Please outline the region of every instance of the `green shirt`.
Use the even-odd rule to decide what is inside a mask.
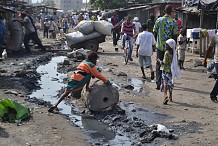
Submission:
[[[177,24],[175,20],[170,17],[172,16],[170,16],[166,14],[165,16],[164,14],[164,16],[157,19],[154,26],[153,32],[157,34],[157,42],[156,47],[161,51],[165,51],[164,47],[165,47],[166,40],[170,39],[170,38],[172,39],[175,34],[176,36],[178,29],[178,28]]]
[[[160,70],[170,73],[171,72],[171,68],[172,58],[173,57],[172,54],[171,55],[169,51],[166,51],[164,55],[163,64],[161,64],[161,66]]]

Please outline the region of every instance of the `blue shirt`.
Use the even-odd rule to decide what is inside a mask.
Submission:
[[[2,21],[0,19],[0,46],[3,45],[4,41],[4,36],[6,32],[6,27]]]

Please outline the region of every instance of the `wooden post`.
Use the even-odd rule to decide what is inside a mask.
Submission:
[[[202,49],[203,45],[202,47],[202,38],[201,31],[199,35],[200,35],[200,45],[199,52],[200,50],[199,54],[200,52],[200,57],[203,57],[205,55],[201,52],[203,52]],[[200,21],[200,28],[204,27],[203,26],[204,12],[203,8],[202,10],[201,8]]]

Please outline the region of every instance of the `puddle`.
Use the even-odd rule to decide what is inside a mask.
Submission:
[[[119,87],[118,88],[118,89],[122,89],[131,90],[132,92],[137,94],[138,93],[146,93],[144,94],[148,93],[148,90],[146,88],[146,80],[135,78],[119,77],[114,81],[115,86]]]
[[[134,143],[132,142],[138,143],[139,139],[139,134],[144,130],[142,126],[146,126],[152,124],[156,124],[162,122],[167,119],[172,118],[166,115],[154,112],[150,110],[142,108],[139,105],[131,103],[126,103],[122,102],[118,104],[120,108],[125,111],[125,114],[110,113],[103,116],[99,115],[95,116],[86,114],[81,114],[80,108],[67,103],[63,101],[58,106],[60,113],[67,117],[74,125],[79,127],[83,129],[92,139],[91,141],[94,143],[101,143],[101,144],[117,146],[124,145],[130,145]],[[57,57],[53,57],[51,61],[48,64],[40,66],[36,71],[41,74],[41,79],[39,82],[41,89],[33,92],[29,97],[35,97],[43,100],[48,102],[55,103],[57,100],[59,92],[58,91],[66,86],[63,81],[68,75],[61,73],[57,72],[57,63],[63,62],[66,57],[61,56]],[[133,92],[138,92],[145,93],[144,81],[139,79],[134,78],[132,79],[122,79],[122,83],[128,83],[134,86]],[[108,120],[105,120],[106,116],[110,118],[109,123],[107,123]],[[144,145],[147,146],[153,145],[152,143]],[[124,120],[129,120],[129,122],[125,123]],[[97,116],[102,117],[97,119]],[[115,120],[119,118],[121,120]]]
[[[66,86],[63,82],[63,79],[67,77],[67,75],[62,73],[58,73],[57,70],[57,63],[62,62],[63,62],[66,57],[61,56],[57,57],[53,57],[51,61],[47,64],[41,66],[37,68],[37,72],[41,74],[41,79],[39,83],[42,89],[34,91],[30,96],[31,98],[35,97],[51,103],[54,104],[57,100],[59,92],[58,91]],[[68,117],[72,123],[76,126],[86,129],[87,131],[93,139],[101,139],[105,141],[111,140],[115,138],[115,133],[109,130],[108,129],[108,125],[102,123],[97,120],[93,117],[88,115],[80,115],[80,113],[79,109],[71,105],[66,103],[63,100],[58,106],[59,110],[61,108],[60,113]]]

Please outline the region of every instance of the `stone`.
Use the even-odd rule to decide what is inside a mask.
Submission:
[[[85,98],[86,104],[89,110],[94,111],[101,111],[105,110],[110,107],[115,107],[119,101],[119,92],[115,87],[107,85],[101,82],[96,82],[98,83],[93,84],[93,88],[92,88],[91,92],[86,92],[83,94]]]
[[[6,73],[7,71],[3,69],[2,70],[1,68],[0,73]]]
[[[111,68],[107,68],[103,71],[108,72],[112,72],[112,69]]]
[[[63,64],[64,65],[70,65],[70,62],[68,58],[65,58]]]
[[[17,96],[19,93],[15,91],[11,90],[7,90],[6,92],[5,90],[5,94],[13,94]]]
[[[127,85],[123,87],[128,90],[133,90],[134,88],[135,87],[131,85]]]
[[[123,72],[120,72],[116,75],[119,76],[127,76],[127,74]]]

